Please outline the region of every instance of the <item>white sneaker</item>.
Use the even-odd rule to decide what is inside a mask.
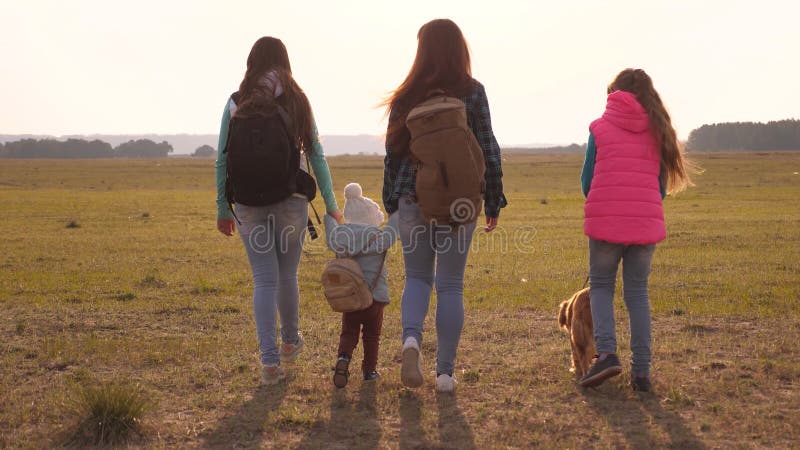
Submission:
[[[297,343],[293,344],[283,343],[280,349],[280,358],[282,362],[291,362],[295,361],[298,355],[302,350],[304,346],[304,340],[302,334],[298,332],[298,339]]]
[[[439,392],[453,392],[457,383],[456,379],[452,376],[445,374],[440,374],[436,379],[436,390]]]
[[[281,381],[286,377],[285,371],[279,366],[275,365],[276,366],[262,366],[262,385],[273,385],[277,384]]]
[[[413,388],[420,387],[423,383],[422,362],[422,358],[419,345],[416,339],[412,337],[407,337],[403,345],[402,354],[401,381],[405,386]]]

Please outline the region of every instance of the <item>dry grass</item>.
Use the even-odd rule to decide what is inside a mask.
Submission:
[[[75,407],[74,414],[82,419],[68,442],[72,445],[82,447],[88,445],[100,446],[121,444],[134,438],[142,436],[142,420],[149,406],[149,402],[136,386],[125,383],[112,382],[108,383],[96,383],[85,381],[83,385],[76,386],[74,397]]]
[[[651,283],[654,323],[654,394],[635,395],[625,383],[627,372],[594,391],[577,388],[569,371],[569,342],[556,326],[557,304],[584,283],[587,245],[581,233],[582,201],[577,180],[581,161],[578,155],[510,156],[505,165],[507,194],[511,204],[500,219],[507,236],[532,225],[536,233],[525,254],[487,245],[472,254],[467,270],[467,319],[457,362],[458,390],[456,396],[435,396],[431,373],[424,388],[410,392],[399,385],[399,294],[402,287],[402,265],[397,252],[388,257],[392,302],[387,309],[379,368],[384,376],[374,385],[363,385],[355,376],[346,390],[335,392],[331,380],[340,317],[328,310],[318,288],[318,274],[328,257],[318,240],[307,247],[301,269],[301,326],[308,345],[285,385],[261,390],[250,296],[250,276],[240,241],[222,237],[214,229],[213,165],[208,161],[4,161],[0,168],[0,206],[5,211],[0,262],[0,447],[37,448],[59,445],[82,418],[70,408],[74,383],[126,380],[137,384],[153,406],[143,417],[146,434],[129,446],[164,448],[384,448],[583,448],[587,447],[660,448],[792,448],[800,441],[800,318],[799,309],[800,210],[797,206],[799,153],[709,155],[699,161],[707,170],[692,191],[666,202],[669,238],[656,252]],[[368,195],[379,199],[380,159],[343,157],[330,160],[338,194],[347,182],[360,181]],[[426,370],[433,370],[435,340],[431,315],[423,348]],[[618,338],[622,360],[629,360],[626,314],[619,308]],[[81,228],[64,228],[73,219]]]

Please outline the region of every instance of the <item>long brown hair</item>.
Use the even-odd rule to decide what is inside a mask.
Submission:
[[[313,126],[313,117],[310,104],[304,92],[293,78],[287,50],[281,40],[273,37],[262,37],[256,41],[251,50],[247,59],[247,69],[239,88],[239,99],[235,116],[244,116],[268,109],[277,103],[284,107],[292,119],[294,129],[289,131],[295,138],[298,149],[302,150],[308,154],[312,153],[312,143],[315,138]],[[265,88],[261,81],[268,72],[274,72],[284,92],[276,99],[274,93]]]
[[[684,190],[689,186],[693,186],[688,172],[699,173],[699,168],[686,157],[683,146],[678,139],[669,114],[654,86],[651,78],[644,70],[628,68],[620,72],[608,87],[608,93],[619,90],[632,93],[647,112],[649,119],[651,131],[660,143],[661,157],[661,166],[667,175],[667,192],[672,193],[677,193]]]
[[[387,141],[396,148],[395,156],[401,156],[407,153],[408,132],[405,128],[405,118],[410,108],[423,101],[434,90],[442,90],[449,95],[456,96],[465,95],[471,87],[472,83],[470,55],[468,45],[460,29],[451,19],[435,19],[425,24],[419,29],[417,37],[418,43],[415,59],[411,68],[405,79],[381,104],[387,108],[387,113],[392,119],[389,124],[387,132]]]

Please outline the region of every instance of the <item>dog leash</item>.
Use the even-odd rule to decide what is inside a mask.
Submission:
[[[588,274],[583,285],[581,289],[587,288],[586,287],[590,279],[590,277]]]

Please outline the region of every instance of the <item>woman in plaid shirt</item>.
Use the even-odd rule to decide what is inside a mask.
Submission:
[[[454,363],[464,320],[463,295],[463,277],[472,236],[476,226],[475,222],[455,226],[432,224],[425,219],[416,200],[416,171],[409,155],[410,134],[404,123],[408,112],[434,90],[443,90],[447,95],[460,98],[466,106],[468,123],[483,151],[486,167],[485,177],[486,187],[484,196],[487,233],[496,228],[500,211],[507,203],[503,193],[500,149],[492,131],[488,102],[483,85],[472,78],[469,51],[461,31],[455,23],[446,19],[437,19],[423,25],[418,34],[418,47],[416,57],[408,76],[385,103],[389,111],[384,177],[383,200],[387,213],[400,212],[399,234],[403,244],[406,279],[402,299],[403,353],[401,380],[409,388],[423,385],[420,347],[423,325],[434,283],[437,293],[436,328],[437,332],[436,387],[438,391],[449,392],[455,388]]]

